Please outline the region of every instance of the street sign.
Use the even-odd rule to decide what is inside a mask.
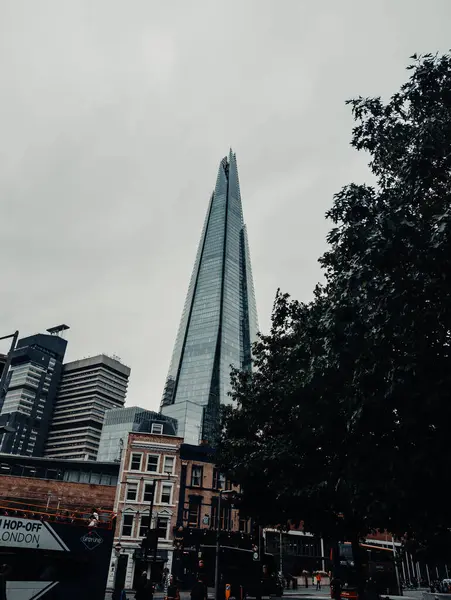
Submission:
[[[3,546],[29,548],[38,548],[42,550],[69,551],[67,546],[52,527],[49,523],[36,520],[6,517],[0,517],[0,547]]]

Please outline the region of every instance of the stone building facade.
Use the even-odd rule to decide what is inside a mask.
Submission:
[[[113,553],[108,582],[108,587],[113,587],[116,569],[121,561],[121,571],[125,572],[125,589],[135,589],[136,578],[144,571],[151,572],[152,580],[157,583],[161,582],[164,570],[172,571],[173,534],[177,519],[180,484],[180,476],[181,466],[179,450],[183,440],[175,436],[146,433],[129,433],[121,461],[120,473],[115,502],[117,521],[114,544],[116,549]],[[157,552],[147,559],[141,549],[143,540],[149,528],[158,530],[158,543]],[[149,523],[149,513],[152,517]]]

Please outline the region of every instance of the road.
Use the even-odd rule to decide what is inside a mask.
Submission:
[[[293,600],[300,598],[303,600],[313,599],[311,600],[330,600],[330,593],[329,586],[323,586],[322,590],[318,591],[313,587],[309,586],[309,588],[301,587],[295,590],[285,590],[282,599]],[[390,596],[389,595],[390,600],[422,600],[422,592],[425,590],[406,590],[403,596]],[[190,600],[190,591],[182,591],[180,594],[180,600]],[[154,594],[154,600],[164,600],[164,592],[158,592]],[[214,600],[214,592],[213,588],[209,588],[208,596],[209,600]],[[127,600],[134,598],[134,592],[130,591],[127,594]],[[108,591],[104,599],[111,600],[113,595]],[[382,596],[382,598],[387,598],[388,596]]]

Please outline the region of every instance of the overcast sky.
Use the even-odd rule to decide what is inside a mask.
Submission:
[[[205,213],[220,161],[231,145],[237,154],[245,219],[247,223],[261,330],[267,330],[272,303],[278,286],[300,300],[309,300],[321,273],[316,260],[325,249],[325,236],[329,227],[323,216],[336,192],[349,181],[368,182],[367,159],[349,148],[352,121],[344,100],[355,95],[391,95],[407,77],[408,57],[415,52],[446,51],[450,45],[451,0],[326,0],[85,0],[0,0],[0,215],[1,285],[0,335],[19,329],[24,336],[61,323],[69,324],[67,358],[72,360],[101,352],[118,355],[133,369],[127,403],[154,409],[158,407]]]

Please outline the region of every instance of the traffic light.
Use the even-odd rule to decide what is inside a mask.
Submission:
[[[146,534],[142,541],[141,546],[145,553],[149,554],[157,549],[158,539],[158,529],[149,529]]]
[[[258,545],[253,545],[252,548],[252,556],[254,561],[258,561],[259,559],[259,550]]]

